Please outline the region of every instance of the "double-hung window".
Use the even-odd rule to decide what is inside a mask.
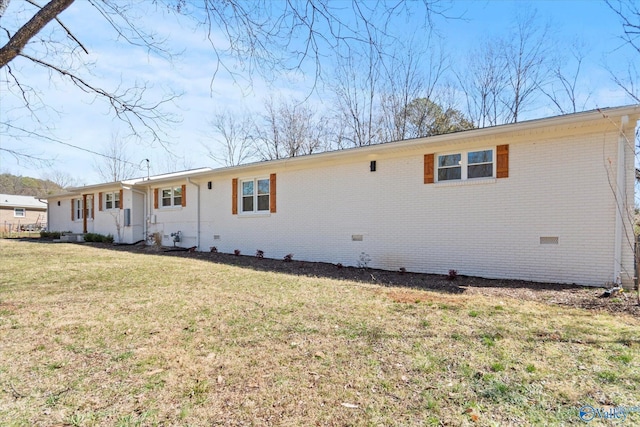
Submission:
[[[24,208],[14,208],[14,217],[25,217],[26,215],[26,209]]]
[[[244,180],[241,183],[242,198],[241,205],[241,210],[243,213],[254,212],[269,212],[270,208],[270,178],[260,178],[262,179]]]
[[[489,178],[494,177],[494,149],[483,150],[462,152],[448,154],[438,155],[437,160],[437,176],[438,181],[466,180],[481,178]]]
[[[105,209],[119,209],[120,207],[120,193],[118,192],[114,192],[112,193],[105,193]]]
[[[165,188],[161,190],[161,207],[169,207],[182,206],[182,186],[177,187]]]

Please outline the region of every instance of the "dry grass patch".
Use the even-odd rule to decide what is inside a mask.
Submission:
[[[632,317],[556,307],[540,303],[462,295],[451,295],[247,269],[195,259],[124,253],[80,245],[0,241],[0,425],[194,425],[535,425],[579,422],[578,408],[586,403],[596,406],[639,405],[640,388],[640,321]],[[640,422],[640,413],[627,418]]]

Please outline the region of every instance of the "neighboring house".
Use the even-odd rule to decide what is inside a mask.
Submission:
[[[0,229],[4,232],[16,232],[22,230],[38,230],[46,226],[47,216],[47,203],[31,196],[13,195],[0,194]]]
[[[182,235],[177,245],[207,251],[214,246],[223,253],[238,250],[249,256],[262,249],[266,257],[280,258],[292,252],[294,259],[356,265],[361,257],[370,258],[369,267],[443,274],[452,269],[463,275],[600,286],[619,278],[628,286],[634,279],[633,223],[635,162],[634,133],[640,114],[640,105],[599,110],[436,136],[217,169],[205,169],[74,189],[70,193],[49,197],[50,229],[113,234],[119,242],[132,243],[158,232],[164,245],[174,245],[174,234]]]

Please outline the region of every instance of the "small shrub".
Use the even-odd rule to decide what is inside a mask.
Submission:
[[[447,276],[447,279],[451,281],[456,280],[458,276],[457,270],[451,269],[450,269]]]
[[[61,236],[61,232],[55,231],[44,231],[44,230],[40,232],[40,236],[41,238],[54,239],[59,239]]]
[[[260,250],[258,250],[257,249],[255,257],[256,255],[256,257],[261,259],[264,258],[264,251]]]
[[[293,258],[293,254],[289,253],[290,254],[285,255],[283,259],[284,262],[291,262]]]
[[[234,251],[234,255],[237,256],[238,256],[242,253],[241,252],[239,249],[235,249]]]
[[[343,268],[343,264],[341,263],[337,263],[336,266],[338,269],[342,269]]]
[[[368,265],[371,260],[371,258],[367,253],[363,252],[361,252],[358,262],[358,267],[364,269],[368,268]]]
[[[108,235],[104,235],[97,233],[85,233],[83,237],[85,242],[107,243],[113,243],[114,239],[113,235],[109,234]]]
[[[217,247],[216,246],[212,246],[211,248],[210,246],[210,252],[213,253],[217,253],[218,251]]]
[[[399,270],[400,275],[404,275],[406,272],[406,268],[402,267]]]

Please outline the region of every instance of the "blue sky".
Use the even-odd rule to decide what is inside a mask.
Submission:
[[[181,121],[173,126],[167,139],[172,142],[168,149],[180,158],[167,163],[167,151],[158,145],[129,144],[129,159],[134,163],[141,163],[140,176],[146,175],[146,158],[151,159],[151,173],[161,173],[168,167],[182,169],[221,166],[207,157],[204,145],[216,145],[208,120],[218,111],[261,111],[265,99],[270,96],[303,99],[309,94],[310,80],[303,75],[289,75],[268,85],[255,75],[250,89],[238,87],[227,74],[219,73],[211,87],[211,79],[216,63],[204,35],[185,21],[166,15],[153,14],[139,18],[170,40],[170,45],[185,52],[171,63],[148,54],[144,50],[113,40],[113,34],[85,1],[78,0],[60,18],[87,47],[94,62],[91,79],[100,87],[112,88],[142,80],[150,82],[149,99],[158,99],[165,93],[172,91],[182,95],[165,109]],[[435,18],[436,29],[443,38],[453,64],[461,64],[481,40],[502,36],[513,22],[514,14],[523,8],[536,8],[540,23],[549,22],[559,43],[569,43],[576,38],[589,46],[581,83],[589,97],[586,108],[617,106],[633,103],[611,80],[605,66],[614,67],[619,65],[628,53],[619,38],[623,29],[615,15],[602,1],[462,1],[450,2],[446,14],[456,19]],[[55,127],[53,134],[58,141],[100,153],[115,133],[125,134],[122,124],[110,115],[104,103],[80,92],[60,79],[49,80],[49,75],[24,61],[13,64],[31,84],[40,90],[43,101],[60,113],[41,116],[47,124]],[[51,159],[50,167],[18,160],[0,151],[0,171],[19,175],[40,177],[55,170],[67,172],[74,176],[80,185],[101,182],[94,165],[101,160],[96,155],[54,141],[21,139],[0,135],[0,145],[5,148],[25,150],[31,154]],[[0,114],[28,127],[31,119],[13,108],[18,104],[2,94]],[[528,112],[528,119],[553,114],[547,103],[541,101],[536,109]],[[315,93],[308,101],[319,109],[328,108],[328,100]]]

